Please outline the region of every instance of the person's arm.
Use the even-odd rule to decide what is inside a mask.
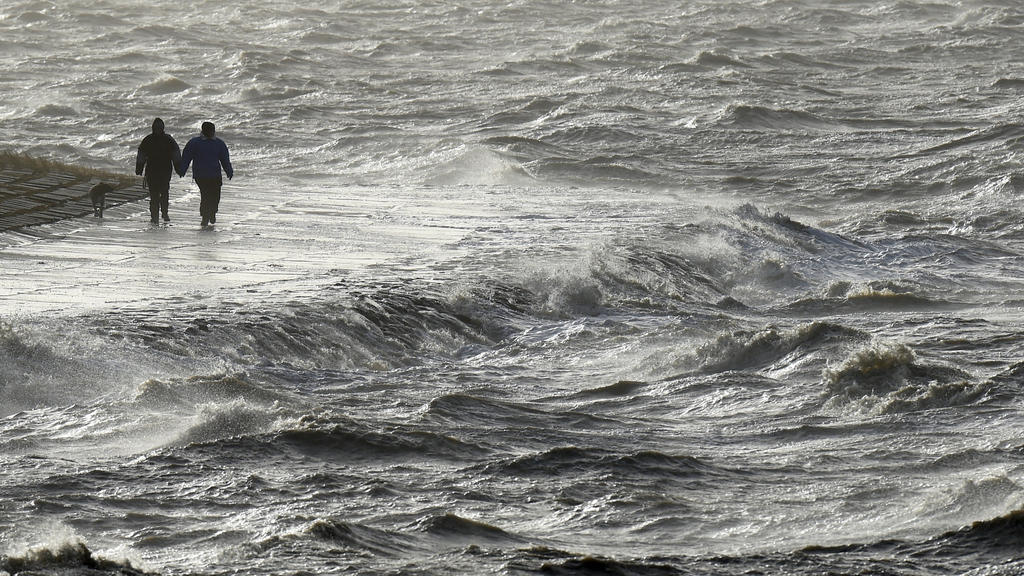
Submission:
[[[221,142],[221,151],[219,159],[222,166],[229,180],[233,179],[233,168],[230,161],[228,148],[225,143]]]
[[[180,169],[178,172],[179,176],[184,177],[192,160],[193,155],[192,144],[190,140],[186,145],[181,155],[179,163]]]
[[[147,155],[142,144],[140,144],[137,153],[135,171],[136,175],[142,175],[145,166],[148,159]]]
[[[180,149],[178,145],[175,140],[169,136],[172,147],[172,156],[173,168],[180,178],[184,176],[184,171],[179,169],[181,165],[182,158]]]

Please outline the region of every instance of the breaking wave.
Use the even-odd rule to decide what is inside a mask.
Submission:
[[[141,88],[142,91],[156,95],[167,95],[187,91],[192,87],[189,84],[175,77],[166,77],[146,85]]]
[[[127,576],[142,576],[148,573],[131,566],[131,562],[110,560],[96,554],[82,542],[77,540],[48,547],[34,547],[22,553],[7,555],[0,555],[0,570],[12,574],[87,574],[91,576],[100,576],[104,574]]]
[[[113,374],[107,371],[107,367],[95,361],[100,355],[94,344],[83,342],[59,343],[53,340],[38,341],[32,331],[0,321],[0,356],[3,360],[0,364],[0,416],[39,406],[65,405],[78,401],[89,401],[91,396],[109,391]]]
[[[799,299],[786,305],[785,309],[792,313],[803,314],[830,313],[852,313],[879,310],[879,311],[938,308],[953,307],[953,303],[944,299],[920,295],[915,292],[916,288],[889,282],[871,282],[860,285],[847,281],[838,281],[830,284],[822,293]]]
[[[743,331],[722,334],[697,348],[694,359],[700,370],[707,372],[719,372],[731,370],[752,370],[765,369],[795,353],[805,355],[830,348],[841,347],[869,339],[868,335],[858,330],[826,322],[813,322],[788,330],[769,328],[755,332]],[[789,362],[795,361],[790,357]]]
[[[488,186],[507,185],[527,185],[535,182],[533,176],[512,157],[481,147],[472,147],[461,151],[459,155],[438,166],[430,169],[432,173],[424,181],[430,185],[484,185]]]
[[[306,528],[305,533],[319,540],[348,549],[365,551],[378,555],[398,557],[407,552],[416,545],[413,539],[401,533],[376,529],[361,524],[333,519],[317,519]]]
[[[825,394],[831,404],[854,403],[881,413],[897,413],[965,405],[979,401],[991,390],[992,384],[988,382],[974,383],[970,374],[958,368],[941,364],[920,362],[914,352],[906,344],[875,342],[856,350],[837,368],[823,370]]]
[[[725,127],[736,129],[762,131],[766,130],[783,131],[832,131],[843,128],[841,123],[804,111],[781,109],[775,109],[753,105],[735,105],[727,109],[721,116],[719,124]]]
[[[988,520],[978,521],[956,531],[944,534],[939,540],[945,544],[965,549],[969,552],[982,551],[997,549],[1008,549],[1018,556],[1024,549],[1024,510],[1016,510],[1004,515]]]
[[[467,539],[473,541],[506,542],[511,543],[524,541],[523,539],[502,529],[482,521],[467,519],[451,513],[430,517],[419,522],[418,527],[421,531],[432,535],[444,537],[448,540],[455,539]]]

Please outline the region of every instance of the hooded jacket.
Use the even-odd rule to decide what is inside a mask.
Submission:
[[[158,118],[153,121],[152,132],[144,138],[138,149],[136,160],[136,174],[141,176],[145,172],[146,181],[152,183],[160,183],[169,182],[173,172],[177,172],[181,159],[181,151],[175,140],[169,135],[164,132],[164,122]]]
[[[227,145],[221,140],[214,136],[201,135],[193,138],[187,143],[182,154],[180,166],[179,175],[184,176],[191,163],[193,171],[193,178],[212,179],[221,179],[221,167],[230,180],[233,176],[233,170],[230,160]]]

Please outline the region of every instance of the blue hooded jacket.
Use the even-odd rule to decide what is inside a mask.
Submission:
[[[221,140],[214,136],[210,137],[202,135],[193,138],[187,143],[182,153],[179,174],[184,177],[191,163],[193,168],[193,178],[206,178],[215,179],[221,177],[221,166],[229,179],[233,178],[233,170],[230,160],[227,145]]]

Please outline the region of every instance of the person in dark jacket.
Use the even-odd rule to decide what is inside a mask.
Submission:
[[[191,163],[193,170],[193,178],[201,191],[200,211],[203,227],[215,223],[221,195],[222,181],[221,168],[229,180],[233,178],[233,169],[231,164],[227,145],[215,135],[215,125],[210,122],[202,122],[201,135],[193,138],[187,143],[182,154],[179,175],[184,177]]]
[[[144,138],[139,147],[136,160],[136,175],[142,175],[145,171],[144,182],[150,193],[150,207],[151,223],[158,224],[158,216],[162,213],[164,221],[169,221],[168,209],[169,205],[169,185],[172,173],[177,172],[181,159],[181,151],[175,140],[164,131],[165,125],[161,118],[156,118],[152,125],[152,133]]]

